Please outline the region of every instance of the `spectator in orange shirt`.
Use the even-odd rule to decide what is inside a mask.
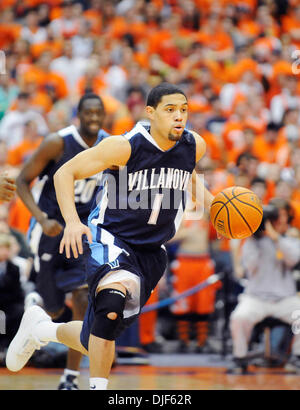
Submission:
[[[209,49],[210,55],[213,60],[217,61],[221,61],[228,60],[232,59],[234,50],[233,43],[231,38],[222,28],[221,20],[220,15],[215,12],[209,14],[203,26],[199,32],[195,36],[196,40],[204,44],[207,49]]]
[[[272,163],[278,164],[279,166],[284,167],[288,165],[289,155],[289,148],[287,142],[283,137],[279,139],[278,136],[279,126],[274,123],[269,123],[266,132],[262,135],[256,138],[253,145],[253,154],[257,156],[261,162]]]
[[[35,121],[28,121],[24,127],[24,134],[22,142],[13,148],[8,151],[8,156],[7,161],[9,165],[16,166],[22,166],[26,160],[30,157],[40,144],[43,138],[38,134],[38,130],[37,125]]]
[[[299,50],[300,44],[300,4],[296,4],[295,6],[290,5],[290,8],[288,14],[282,17],[282,31],[290,36],[293,45],[295,45]]]
[[[76,14],[76,10],[77,6],[72,0],[64,0],[61,4],[61,16],[58,17],[52,20],[50,27],[53,31],[55,37],[60,38],[69,38],[77,34],[79,30],[80,20]]]
[[[294,184],[295,184],[293,188],[292,197],[291,196],[292,201],[298,202],[300,205],[300,164],[297,164],[294,168]]]
[[[220,142],[218,137],[211,132],[207,130],[206,125],[206,118],[204,114],[195,112],[189,116],[189,120],[192,129],[196,129],[199,134],[205,140],[207,148],[206,151],[206,155],[210,157],[216,164],[216,166],[222,166],[223,164],[222,150]]]
[[[23,82],[34,80],[36,81],[42,91],[46,91],[50,96],[52,98],[52,102],[55,102],[56,100],[65,98],[68,94],[67,84],[62,76],[51,70],[50,66],[53,56],[52,52],[50,50],[46,50],[42,52],[34,66],[27,70],[22,77]]]

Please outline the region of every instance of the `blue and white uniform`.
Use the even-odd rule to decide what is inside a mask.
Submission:
[[[138,123],[131,131],[124,135],[128,140],[131,146],[131,155],[126,166],[117,171],[113,170],[105,170],[103,177],[103,187],[96,197],[96,202],[88,220],[88,225],[92,232],[93,240],[92,244],[85,244],[86,252],[87,280],[89,285],[90,301],[84,322],[81,338],[82,346],[88,347],[89,330],[94,318],[94,302],[95,294],[99,281],[103,285],[109,282],[110,275],[116,281],[123,283],[127,289],[127,301],[124,312],[124,326],[129,325],[138,314],[166,269],[167,257],[163,244],[173,237],[181,221],[185,207],[187,196],[187,187],[196,163],[196,143],[193,134],[185,129],[181,138],[171,149],[165,151],[160,148],[149,132],[151,127]],[[125,284],[131,282],[130,287]]]
[[[63,233],[55,237],[50,237],[43,234],[41,225],[32,217],[28,234],[29,243],[34,255],[34,268],[37,274],[37,289],[43,298],[46,310],[54,312],[58,310],[63,306],[65,293],[75,289],[86,283],[84,262],[82,257],[68,259],[63,255],[59,254],[59,246]],[[56,171],[66,162],[82,151],[89,148],[78,132],[75,126],[72,125],[58,131],[58,135],[63,139],[64,147],[61,157],[56,161],[51,161],[41,173],[32,190],[34,198],[40,209],[47,215],[49,219],[55,219],[64,226],[65,224],[57,202],[53,178]],[[87,224],[87,220],[97,191],[99,182],[98,180],[99,176],[95,176],[81,180],[76,181],[74,189],[76,208],[82,222]],[[104,130],[100,130],[96,144],[109,135]]]

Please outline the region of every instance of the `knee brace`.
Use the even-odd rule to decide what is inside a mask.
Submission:
[[[119,329],[122,323],[123,316],[123,312],[125,304],[126,295],[122,292],[116,289],[107,288],[100,291],[97,295],[95,299],[95,317],[91,329],[91,334],[98,337],[108,340],[114,340],[118,337]]]

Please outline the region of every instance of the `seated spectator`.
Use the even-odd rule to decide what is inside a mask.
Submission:
[[[244,292],[241,296],[237,305],[230,318],[231,333],[233,342],[233,355],[234,359],[232,367],[228,369],[228,373],[243,374],[247,373],[247,352],[252,330],[257,323],[270,316],[292,324],[292,312],[300,309],[300,298],[297,294],[296,285],[291,269],[300,261],[300,242],[298,238],[288,236],[287,232],[291,221],[291,208],[288,202],[280,199],[272,199],[273,212],[266,216],[257,232],[252,237],[247,239],[242,247],[241,262],[248,280]],[[292,353],[287,368],[300,374],[300,334],[295,334],[292,349]]]

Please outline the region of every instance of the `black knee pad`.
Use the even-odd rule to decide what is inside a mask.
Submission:
[[[122,325],[123,316],[123,312],[125,305],[126,295],[122,292],[116,289],[107,288],[100,291],[97,295],[95,299],[95,317],[91,329],[91,334],[98,337],[108,340],[115,340],[119,334],[119,330]],[[113,319],[108,317],[109,314],[116,314],[116,318]]]

